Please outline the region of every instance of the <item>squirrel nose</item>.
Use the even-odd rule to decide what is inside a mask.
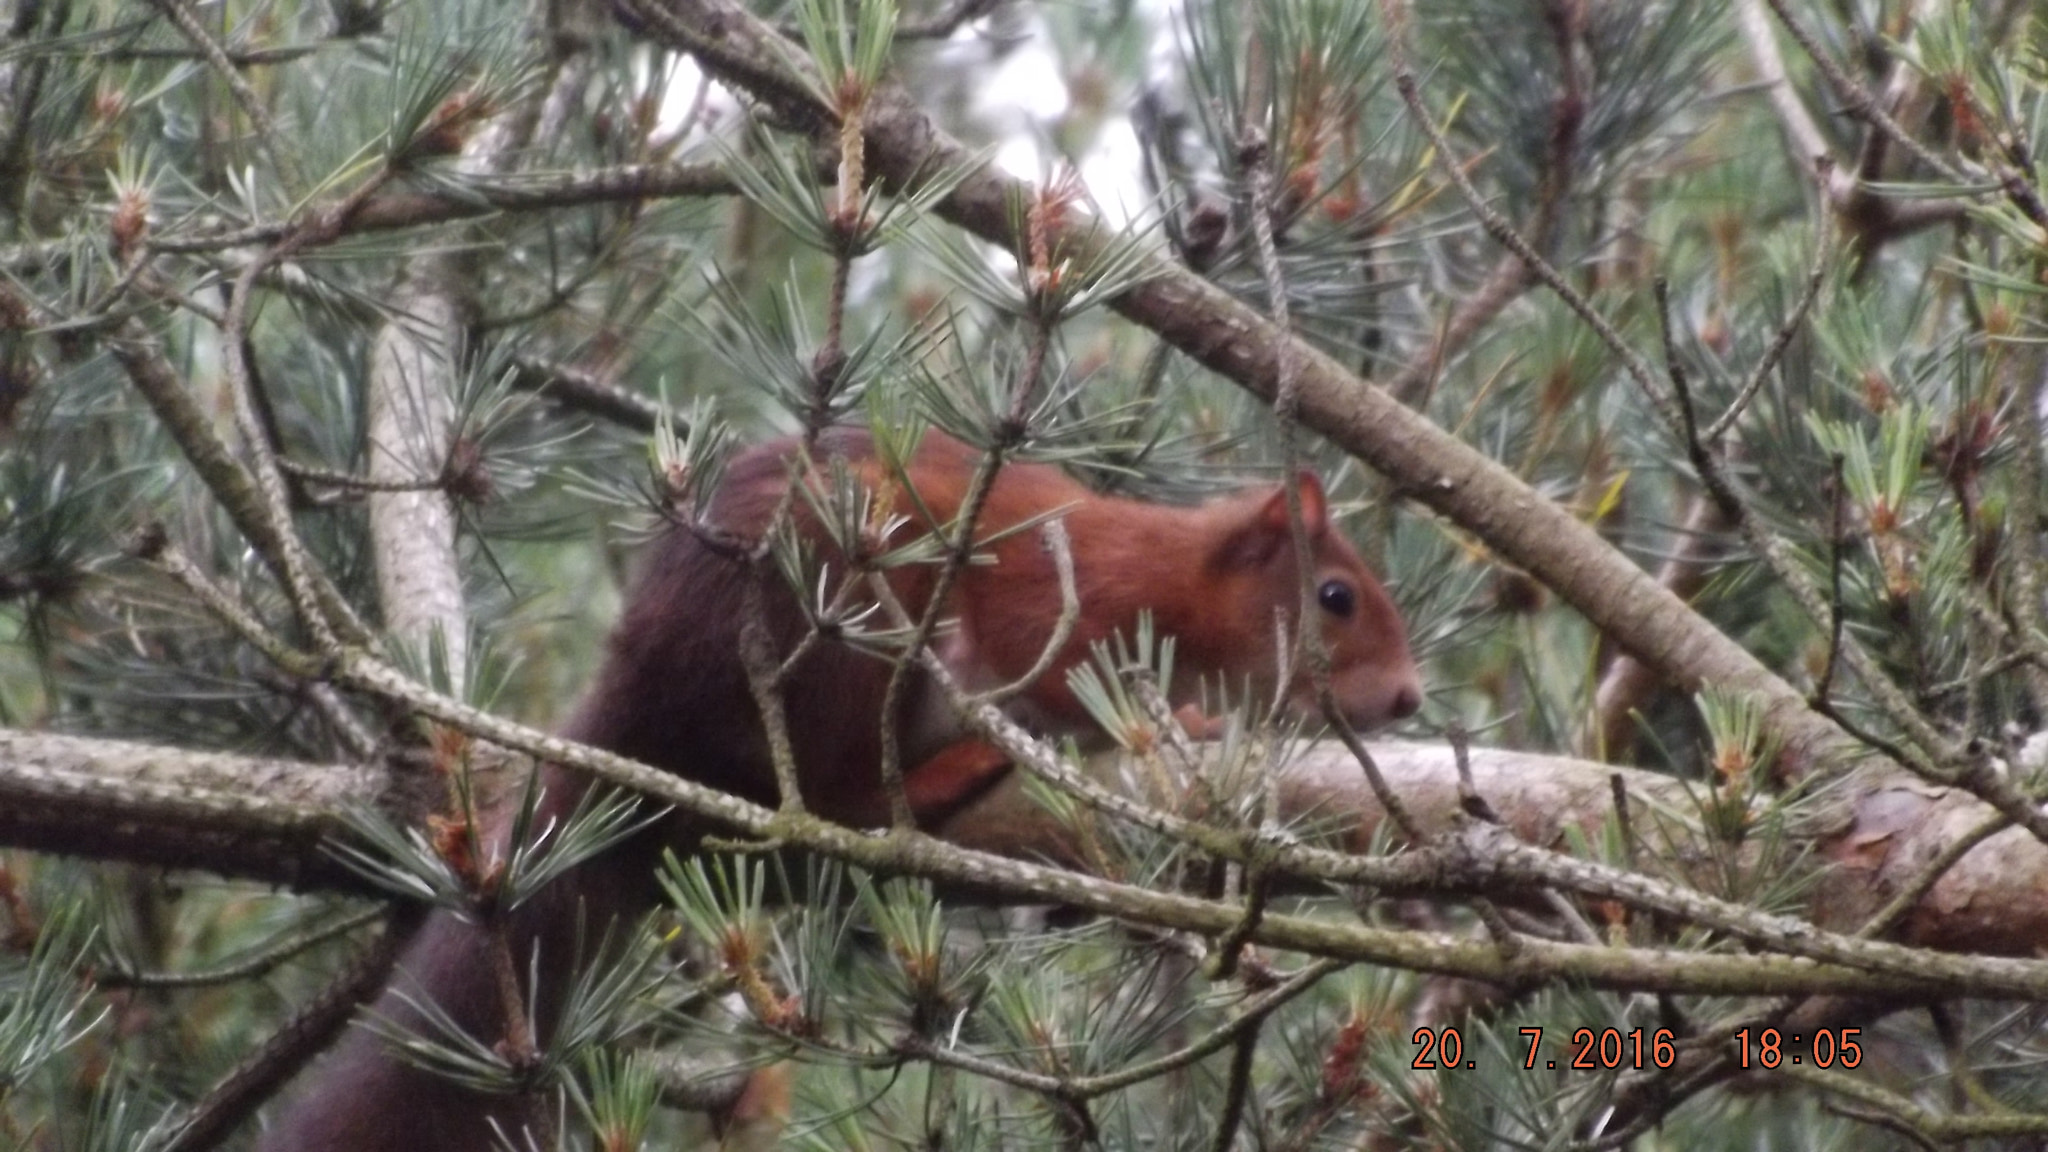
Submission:
[[[1400,687],[1390,703],[1389,710],[1393,719],[1405,719],[1419,710],[1421,703],[1421,694],[1419,686],[1413,683]]]

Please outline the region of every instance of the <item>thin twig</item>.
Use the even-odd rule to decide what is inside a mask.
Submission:
[[[1864,121],[1952,185],[1969,186],[1976,184],[1969,175],[1929,149],[1904,129],[1885,109],[1882,102],[1861,83],[1847,73],[1807,27],[1794,16],[1784,0],[1766,0],[1788,32],[1799,45],[1843,105],[1846,113]],[[2043,202],[2030,164],[1998,165],[1993,172],[1998,189],[2031,223],[2048,228],[2048,202]],[[1965,187],[1962,192],[1982,194],[1975,188]]]
[[[475,219],[503,212],[531,212],[607,203],[637,203],[655,199],[730,196],[739,190],[720,164],[664,163],[615,166],[590,172],[546,176],[520,175],[462,174],[459,192],[381,191],[356,206],[333,232],[302,241],[300,252],[354,236]],[[278,242],[298,229],[304,219],[331,216],[342,202],[312,206],[298,219],[257,223],[233,229],[197,230],[192,235],[153,235],[145,244],[154,253],[203,254]],[[23,245],[0,250],[0,265],[47,263],[61,249]]]
[[[259,416],[257,386],[250,363],[248,334],[254,286],[264,271],[294,254],[300,246],[337,233],[351,215],[395,174],[383,166],[331,211],[305,217],[297,228],[248,263],[233,283],[223,323],[224,364],[237,427],[243,439],[263,513],[273,530],[274,561],[300,620],[323,652],[332,652],[342,640],[357,642],[370,633],[344,603],[338,619],[320,595],[308,555],[293,526],[288,492],[278,465],[278,446],[272,443]]]
[[[1791,313],[1779,327],[1773,339],[1742,384],[1726,409],[1704,432],[1707,445],[1714,445],[1729,430],[1758,393],[1770,373],[1777,365],[1804,322],[1823,285],[1832,251],[1832,202],[1825,192],[1833,162],[1823,157],[1816,161],[1818,179],[1823,193],[1819,196],[1820,217],[1816,224],[1814,245],[1805,288]]]
[[[215,432],[212,421],[164,357],[158,339],[132,319],[120,324],[109,343],[109,349],[203,482],[280,582],[290,586],[282,558],[296,543],[286,527],[268,514],[261,486]],[[369,636],[337,589],[317,570],[302,570],[311,584],[311,593],[327,619],[348,621],[347,638],[358,641]]]
[[[1793,1081],[1806,1088],[1843,1096],[1876,1111],[1854,1113],[1866,1122],[1879,1123],[1914,1140],[1921,1147],[1930,1149],[1953,1148],[1966,1144],[1999,1139],[2027,1144],[2026,1137],[2048,1136],[2048,1113],[2033,1111],[2002,1111],[1979,1115],[1937,1115],[1913,1101],[1863,1077],[1786,1062],[1772,1074]]]
[[[2010,819],[2000,813],[1982,820],[1951,841],[1901,888],[1886,905],[1854,933],[1859,939],[1878,939],[1886,935],[1914,910],[1946,873],[1976,846],[2011,825]]]
[[[776,577],[756,563],[745,578],[738,654],[769,745],[770,759],[778,788],[780,810],[800,814],[805,807],[780,684],[781,665],[766,627],[766,582]]]
[[[1071,637],[1080,613],[1080,601],[1075,579],[1074,560],[1064,520],[1054,519],[1042,524],[1040,531],[1046,548],[1053,560],[1061,597],[1061,605],[1052,630],[1033,665],[1012,682],[969,698],[973,704],[989,703],[999,705],[1026,691],[1048,672]]]
[[[1587,10],[1583,4],[1549,4],[1544,7],[1560,69],[1558,90],[1542,97],[1551,117],[1533,202],[1523,227],[1533,249],[1544,252],[1554,246],[1564,202],[1574,183],[1575,161],[1587,103],[1585,96],[1584,25]],[[1383,385],[1389,393],[1410,404],[1419,399],[1424,385],[1433,380],[1450,351],[1465,347],[1475,334],[1521,296],[1533,281],[1531,268],[1513,252],[1503,255],[1477,289],[1460,302],[1438,334]]]
[[[1420,96],[1419,84],[1405,47],[1406,18],[1395,0],[1380,0],[1390,30],[1388,41],[1398,93],[1430,141],[1440,166],[1450,178],[1489,235],[1512,252],[1577,315],[1588,324],[1619,359],[1644,396],[1671,429],[1680,423],[1671,401],[1656,386],[1649,364],[1591,302],[1539,253],[1484,198],[1466,173],[1462,162]]]
[[[1800,46],[1844,106],[1842,111],[1864,121],[1883,133],[1897,145],[1950,183],[1960,185],[1972,183],[1964,173],[1924,146],[1893,119],[1863,85],[1847,74],[1818,40],[1788,9],[1783,0],[1766,0],[1787,31]]]
[[[1828,642],[1821,671],[1812,694],[1816,701],[1828,701],[1840,656],[1846,617],[1843,594],[1847,494],[1845,480],[1845,459],[1842,453],[1830,453],[1830,492]]]
[[[1277,425],[1283,472],[1282,486],[1297,580],[1293,635],[1278,645],[1279,660],[1274,697],[1266,707],[1267,724],[1279,714],[1305,664],[1312,688],[1328,722],[1347,726],[1346,718],[1335,705],[1330,657],[1318,612],[1314,554],[1306,526],[1299,475],[1299,370],[1290,334],[1290,310],[1273,227],[1271,148],[1249,114],[1236,158],[1244,179],[1247,216],[1253,237],[1255,260],[1266,289],[1269,318],[1282,339],[1276,344],[1276,382],[1272,406]],[[1269,882],[1263,860],[1255,858],[1243,874],[1245,916],[1239,927],[1219,938],[1215,969],[1223,976],[1231,974],[1264,909]],[[1279,831],[1277,776],[1284,742],[1269,738],[1266,762],[1258,780],[1261,788],[1259,829],[1268,838]],[[1229,1117],[1228,1134],[1233,1140],[1237,1119]],[[1250,1056],[1243,1055],[1247,1076]]]
[[[955,0],[952,6],[935,14],[926,20],[904,24],[894,29],[893,38],[898,41],[915,40],[945,40],[960,28],[993,12],[1004,0]],[[778,26],[778,31],[792,40],[802,40],[802,30],[792,23]]]
[[[1272,891],[1272,877],[1265,861],[1257,856],[1244,867],[1242,915],[1237,924],[1217,937],[1213,955],[1215,976],[1220,980],[1236,977],[1243,950],[1248,946],[1267,911]]]
[[[414,492],[439,490],[445,485],[441,478],[409,480],[378,480],[338,470],[300,463],[280,456],[277,463],[282,472],[299,481],[356,492]]]
[[[380,742],[330,684],[322,682],[301,683],[301,690],[312,706],[327,722],[334,734],[349,754],[366,761],[375,757],[381,748]]]
[[[1258,1050],[1260,1030],[1256,1023],[1241,1034],[1235,1042],[1225,1084],[1225,1094],[1221,1116],[1217,1119],[1215,1134],[1210,1146],[1213,1152],[1229,1152],[1234,1147],[1247,1102],[1252,1090],[1252,1074]]]
[[[337,38],[332,40],[299,44],[276,45],[260,48],[219,48],[220,56],[236,69],[255,66],[282,65],[315,54],[328,47],[349,44],[348,38]],[[199,49],[186,49],[125,45],[94,50],[89,55],[112,62],[126,62],[144,60],[214,60],[213,55]]]
[[[206,577],[190,559],[169,543],[158,526],[147,527],[136,549],[138,556],[158,567],[182,586],[231,631],[267,657],[291,678],[291,683],[326,720],[349,753],[367,761],[377,755],[380,744],[328,682],[313,677],[320,668],[317,658],[292,648]]]
[[[1622,761],[1633,742],[1639,713],[1665,679],[1647,663],[1627,651],[1619,651],[1609,663],[1596,690],[1593,713],[1580,743],[1587,755],[1610,763]],[[1689,495],[1685,515],[1655,577],[1659,585],[1690,604],[1725,558],[1718,544],[1728,526],[1714,501],[1701,491]]]
[[[1046,304],[1054,284],[1048,247],[1032,244],[1018,270],[1033,325],[1024,360],[1009,388],[1008,404],[989,430],[988,448],[977,465],[949,532],[943,533],[946,552],[907,644],[897,658],[884,696],[882,777],[896,827],[910,827],[914,821],[904,784],[895,724],[913,659],[928,651],[929,642],[950,606],[951,591],[973,558],[974,536],[1003,466],[1031,437],[1030,407],[1042,388],[1044,369],[1060,310]],[[1063,190],[1057,185],[1035,192],[1026,211],[1028,233],[1043,236]],[[1049,668],[1058,650],[1045,648],[1034,665]],[[850,152],[857,153],[864,145],[858,133],[843,136]],[[1063,574],[1062,595],[1067,595],[1072,576],[1070,571]],[[858,189],[847,193],[857,206]]]
[[[1469,737],[1461,721],[1454,719],[1446,726],[1446,737],[1453,753],[1461,811],[1465,818],[1507,830],[1498,813],[1477,790],[1471,769]],[[1481,924],[1504,956],[1513,957],[1520,949],[1521,937],[1493,901],[1483,896],[1469,901]],[[1543,890],[1554,908],[1570,911],[1570,905],[1548,887]],[[1575,922],[1584,928],[1588,942],[1598,942],[1598,938],[1575,912],[1566,917],[1567,923]]]
[[[400,954],[423,913],[417,908],[395,912],[380,937],[363,949],[344,971],[238,1066],[191,1106],[176,1134],[159,1146],[163,1152],[198,1152],[216,1147],[320,1052],[347,1023],[359,1005],[386,984]]]
[[[1678,431],[1697,476],[1717,506],[1783,586],[1791,593],[1817,627],[1827,627],[1833,612],[1806,572],[1793,561],[1784,542],[1757,520],[1730,484],[1709,447],[1700,436],[1687,377],[1678,356],[1671,328],[1668,290],[1660,278],[1656,285],[1657,310],[1669,377],[1677,400]],[[1941,768],[1965,760],[1965,750],[1945,738],[1919,712],[1859,642],[1845,632],[1841,635],[1841,652],[1865,686],[1922,751],[1917,755],[1861,731],[1823,701],[1808,701],[1811,706],[1857,740],[1894,758],[1905,756],[1899,763],[1940,783],[1955,783]]]
[[[1410,842],[1418,845],[1428,843],[1430,838],[1420,822],[1387,782],[1376,761],[1344,717],[1332,693],[1324,692],[1321,702],[1326,716],[1335,718],[1330,727],[1360,767],[1372,793],[1388,817]]]
[[[259,977],[319,945],[384,919],[389,912],[385,907],[375,906],[335,918],[308,930],[291,934],[271,942],[234,963],[186,972],[160,972],[111,966],[95,975],[95,984],[112,988],[179,989],[212,987]]]
[[[1348,966],[1344,962],[1319,957],[1242,1006],[1232,1018],[1175,1052],[1097,1076],[1076,1078],[1068,1083],[1067,1090],[1079,1098],[1091,1098],[1126,1089],[1163,1074],[1185,1068],[1219,1051],[1274,1011],[1313,989],[1320,981]]]
[[[282,638],[246,611],[242,605],[219,588],[180,550],[152,532],[136,550],[140,558],[152,563],[182,586],[223,624],[285,672],[297,678],[311,680],[317,668],[315,658],[293,648]]]
[[[1250,223],[1254,257],[1267,294],[1268,316],[1280,338],[1276,343],[1276,379],[1272,406],[1278,428],[1285,498],[1299,586],[1293,641],[1281,647],[1288,658],[1280,669],[1269,713],[1278,713],[1304,663],[1319,697],[1329,694],[1329,656],[1315,613],[1315,572],[1302,509],[1299,482],[1298,367],[1290,334],[1290,311],[1272,223],[1271,150],[1263,132],[1248,121],[1238,148],[1237,163],[1243,175],[1246,215]]]
[[[277,129],[257,95],[227,53],[202,24],[184,0],[150,0],[186,37],[227,85],[237,104],[248,118],[262,148],[285,185],[286,191],[293,199],[303,183],[295,167],[286,163],[287,155],[277,147]]]

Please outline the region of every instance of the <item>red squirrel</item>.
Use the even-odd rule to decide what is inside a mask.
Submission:
[[[1282,699],[1292,712],[1318,713],[1307,674],[1278,694],[1278,646],[1303,597],[1284,491],[1276,485],[1185,508],[1098,495],[1050,465],[1018,463],[1001,468],[977,524],[978,541],[1054,513],[1064,518],[1080,601],[1078,621],[1050,668],[1006,707],[1040,734],[1075,734],[1090,725],[1065,676],[1099,640],[1131,632],[1147,610],[1160,633],[1175,637],[1178,683],[1223,677],[1234,698]],[[746,583],[757,570],[683,527],[656,541],[610,641],[608,658],[564,734],[763,804],[779,800],[762,727],[738,651]],[[491,1120],[515,1130],[512,1106],[397,1062],[370,1031],[352,1027],[258,1145],[281,1152],[391,1152],[418,1147],[463,1152],[491,1148]],[[840,642],[815,643],[790,672],[782,693],[804,802],[812,811],[855,826],[886,826],[889,808],[880,780],[880,718],[890,665]],[[1333,695],[1352,727],[1369,730],[1415,712],[1422,695],[1402,620],[1383,587],[1331,523],[1321,485],[1307,472],[1297,481]],[[969,690],[1011,683],[1038,663],[1062,608],[1056,566],[1037,532],[1027,529],[982,547],[995,561],[964,566],[944,608],[957,622],[933,647]],[[657,898],[652,876],[661,848],[687,849],[707,828],[679,815],[558,881],[511,915],[518,957],[540,945],[540,987],[528,991],[545,1034],[566,980],[579,918],[595,940],[603,923],[644,912]],[[980,454],[952,437],[927,432],[897,478],[881,463],[866,432],[835,428],[819,438],[815,459],[838,456],[906,521],[890,545],[948,527],[962,506]],[[899,721],[908,797],[921,824],[939,821],[998,779],[1008,766],[990,747],[964,738],[941,698],[920,672]],[[462,917],[437,912],[408,946],[394,987],[428,997],[486,1044],[505,1034],[499,998],[485,974],[483,931]],[[749,449],[733,459],[704,519],[741,539],[757,538],[784,501],[794,441]],[[792,592],[770,571],[759,610],[780,653],[793,649],[807,629]],[[891,589],[913,617],[926,610],[937,568],[919,564],[890,571]],[[564,816],[587,786],[575,773],[547,768],[544,813]],[[797,527],[836,572],[844,573],[807,499],[788,502]],[[374,1011],[417,1030],[420,1013],[393,989],[384,991]]]

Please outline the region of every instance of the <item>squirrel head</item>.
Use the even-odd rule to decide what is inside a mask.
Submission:
[[[1384,586],[1331,522],[1326,492],[1314,474],[1303,470],[1296,479],[1309,566],[1312,611],[1329,664],[1329,686],[1337,708],[1353,728],[1364,732],[1412,715],[1422,704],[1422,685],[1410,651],[1405,624]],[[1240,621],[1264,634],[1241,636],[1241,650],[1228,660],[1235,670],[1250,677],[1255,687],[1272,688],[1279,673],[1283,641],[1291,644],[1303,602],[1301,571],[1289,516],[1286,489],[1278,487],[1229,500],[1222,511],[1237,520],[1212,562],[1237,603],[1227,608]],[[1289,711],[1309,718],[1322,715],[1311,671],[1303,665],[1282,698]],[[1246,661],[1259,661],[1264,667],[1245,667]]]

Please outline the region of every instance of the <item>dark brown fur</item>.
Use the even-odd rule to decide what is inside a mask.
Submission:
[[[982,537],[1063,507],[1084,612],[1051,670],[1019,698],[1015,711],[1040,732],[1083,732],[1088,719],[1066,685],[1065,669],[1087,658],[1090,643],[1133,630],[1141,610],[1151,611],[1160,631],[1178,637],[1177,680],[1190,688],[1200,676],[1225,676],[1235,699],[1247,687],[1269,699],[1276,686],[1276,620],[1293,618],[1301,593],[1282,492],[1271,488],[1188,508],[1099,497],[1050,466],[1014,465],[1002,471],[979,523]],[[737,653],[747,568],[679,529],[656,542],[610,643],[610,656],[564,734],[767,805],[777,801],[764,735]],[[278,1152],[387,1152],[423,1148],[466,1152],[490,1148],[490,1119],[516,1127],[503,1105],[402,1065],[382,1053],[380,1040],[359,1027],[344,1037],[260,1145]],[[888,675],[885,663],[840,644],[814,646],[787,682],[784,695],[805,801],[814,811],[860,827],[886,823],[888,809],[879,782],[881,705]],[[1414,711],[1420,691],[1401,620],[1381,586],[1328,522],[1320,486],[1305,475],[1301,494],[1319,583],[1342,582],[1356,598],[1348,618],[1321,617],[1335,695],[1355,726],[1372,727]],[[993,545],[996,563],[965,568],[948,607],[960,624],[934,646],[970,688],[1007,683],[1032,667],[1051,633],[1061,604],[1055,569],[1036,532],[1023,532]],[[540,1018],[548,1028],[550,991],[564,987],[578,921],[595,926],[640,913],[656,899],[651,873],[662,846],[686,847],[703,830],[679,819],[589,864],[521,909],[512,924],[516,956],[542,950]],[[475,1036],[501,1037],[504,1021],[488,980],[482,931],[450,913],[433,916],[408,951],[399,985],[431,997]],[[911,795],[921,818],[940,817],[993,781],[1001,758],[963,739],[933,692],[919,680],[902,719]],[[749,451],[734,460],[708,519],[741,536],[760,532],[777,506],[788,475],[784,442]],[[931,433],[907,468],[909,482],[940,524],[957,513],[978,457],[958,441]],[[878,493],[894,490],[862,432],[834,431],[821,450],[844,456]],[[775,582],[763,600],[765,619],[785,652],[803,635],[803,618],[788,591]],[[912,613],[921,612],[931,593],[932,568],[895,573],[891,584]],[[567,811],[584,786],[574,774],[550,768],[545,804],[557,816]],[[417,1028],[417,1013],[388,989],[375,1011]],[[1286,694],[1296,711],[1312,710],[1305,684]],[[814,543],[824,543],[799,499],[799,520]]]

